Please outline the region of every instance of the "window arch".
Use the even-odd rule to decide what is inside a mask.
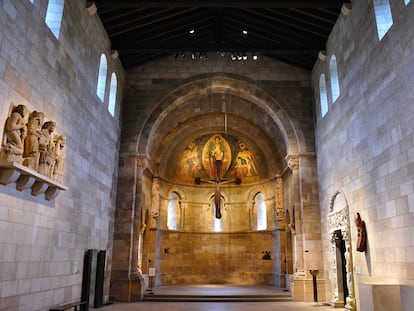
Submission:
[[[48,26],[56,38],[59,38],[60,32],[63,13],[64,4],[64,0],[49,0],[48,3],[45,21]]]
[[[115,73],[112,73],[111,78],[110,86],[109,101],[108,106],[108,110],[113,117],[115,114],[116,101],[117,89],[117,77]]]
[[[323,118],[328,111],[328,106],[327,93],[326,86],[325,75],[323,74],[321,74],[319,84],[320,101],[321,115]]]
[[[337,98],[338,98],[340,94],[340,90],[338,74],[337,69],[337,63],[335,55],[333,55],[330,60],[329,66],[330,76],[331,87],[332,97],[332,102],[335,102]]]
[[[406,6],[407,5],[409,5],[407,4],[411,1],[409,0],[404,0]]]
[[[107,60],[105,54],[102,54],[100,58],[99,72],[98,74],[97,93],[98,97],[100,98],[102,102],[104,101],[106,85],[107,69]]]
[[[390,5],[389,0],[374,0],[374,6],[377,29],[379,40],[381,40],[393,24],[391,9]]]
[[[220,204],[221,208],[222,218],[216,218],[215,201],[215,197],[213,194],[210,199],[210,207],[212,218],[212,224],[213,232],[222,232],[223,230],[223,225],[222,221],[223,217],[223,209],[225,201],[223,196],[220,196]]]
[[[254,199],[256,210],[256,230],[266,230],[267,228],[267,208],[266,203],[265,203],[263,194],[259,192],[255,195]]]
[[[167,228],[170,230],[178,230],[182,229],[181,222],[181,215],[182,211],[181,204],[181,198],[180,194],[174,191],[170,194],[168,206],[167,211]]]

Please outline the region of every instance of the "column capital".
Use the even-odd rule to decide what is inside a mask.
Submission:
[[[288,155],[285,157],[285,161],[286,161],[288,166],[291,170],[300,168],[299,167],[299,159],[298,155],[294,155],[290,154],[292,155]]]
[[[150,157],[146,154],[137,154],[136,158],[136,162],[137,168],[144,170],[149,167],[151,161]]]

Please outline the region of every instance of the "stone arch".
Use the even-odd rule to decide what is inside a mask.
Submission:
[[[328,218],[328,226],[329,230],[328,235],[330,239],[331,247],[331,268],[332,292],[331,305],[335,307],[345,307],[346,310],[355,310],[355,303],[352,254],[350,219],[349,206],[347,199],[343,192],[338,190],[331,196]]]
[[[266,115],[270,118],[274,125],[278,128],[286,150],[286,154],[295,154],[306,151],[306,145],[303,133],[293,114],[288,107],[284,107],[275,99],[253,81],[232,75],[220,74],[213,74],[196,77],[180,85],[169,93],[157,104],[139,130],[139,135],[137,139],[136,152],[150,155],[153,160],[155,156],[151,146],[155,140],[160,138],[159,128],[172,113],[176,108],[193,99],[197,96],[209,96],[213,93],[218,93],[227,94],[230,96],[236,96],[242,100],[248,101],[252,103]],[[194,117],[198,117],[194,113]]]

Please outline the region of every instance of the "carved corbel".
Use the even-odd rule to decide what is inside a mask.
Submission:
[[[285,161],[286,161],[288,166],[291,170],[298,169],[299,167],[299,159],[297,155],[288,155],[285,157]]]
[[[136,164],[139,169],[143,170],[147,169],[150,165],[150,157],[146,154],[138,154],[136,160]]]

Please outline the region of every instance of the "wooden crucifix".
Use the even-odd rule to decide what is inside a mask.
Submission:
[[[241,179],[239,178],[229,180],[225,180],[221,179],[222,160],[218,159],[215,159],[214,162],[215,167],[214,174],[214,179],[209,179],[211,180],[206,179],[196,178],[195,181],[196,184],[201,184],[201,182],[205,182],[216,185],[215,190],[214,196],[215,212],[215,217],[220,220],[222,216],[221,211],[221,185],[224,184],[234,182],[237,184],[241,184]]]

